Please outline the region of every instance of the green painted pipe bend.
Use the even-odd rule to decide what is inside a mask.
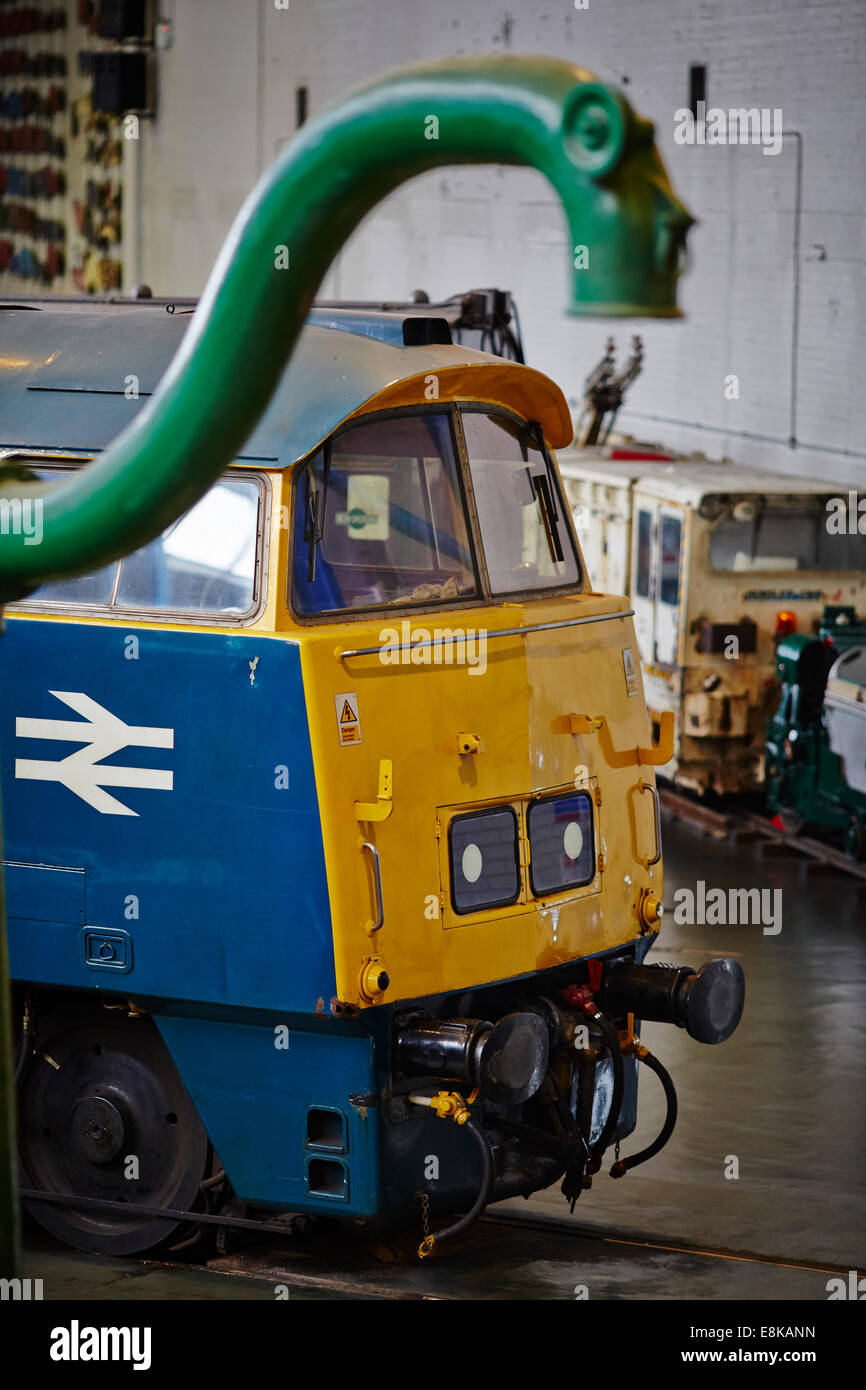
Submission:
[[[556,59],[506,57],[454,60],[400,70],[354,92],[303,130],[252,191],[228,235],[184,341],[150,401],[93,464],[48,491],[42,484],[44,537],[40,546],[25,545],[23,534],[0,534],[0,598],[50,577],[91,570],[150,541],[197,500],[237,453],[264,410],[292,352],[311,302],[333,258],[365,215],[400,183],[433,167],[460,162],[532,165],[548,177],[564,204],[569,230],[573,312],[580,314],[676,316],[676,285],[690,216],[672,191],[648,122],[636,116],[622,94],[601,84],[587,71]],[[22,496],[22,485],[6,480],[5,493]]]

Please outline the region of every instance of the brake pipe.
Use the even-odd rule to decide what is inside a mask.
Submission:
[[[482,1156],[482,1179],[476,1199],[468,1212],[455,1222],[438,1232],[426,1234],[418,1248],[417,1254],[420,1259],[428,1257],[437,1245],[453,1240],[469,1229],[483,1212],[490,1199],[494,1174],[493,1154],[488,1138],[479,1124],[472,1118],[469,1107],[478,1096],[477,1087],[466,1101],[459,1092],[439,1092],[431,1097],[414,1093],[407,1097],[411,1103],[432,1108],[440,1118],[449,1118],[472,1134]]]
[[[626,1172],[653,1157],[664,1147],[672,1135],[677,1119],[677,1097],[672,1078],[661,1062],[644,1046],[632,1038],[622,1043],[622,1052],[636,1057],[658,1076],[663,1086],[667,1105],[665,1120],[657,1137],[649,1146],[626,1158],[615,1162],[610,1169],[610,1177],[617,1178],[624,1176]]]

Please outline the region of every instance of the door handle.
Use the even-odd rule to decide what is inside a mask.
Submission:
[[[384,922],[384,906],[381,875],[380,857],[376,846],[367,841],[362,841],[360,847],[362,852],[369,851],[372,860],[376,906],[376,919],[367,924],[366,930],[369,935],[373,935],[380,930]]]
[[[659,862],[662,854],[661,831],[661,815],[659,794],[655,786],[641,781],[639,785],[641,792],[648,791],[652,794],[654,805],[655,851],[654,857],[641,859],[644,866],[650,868]]]

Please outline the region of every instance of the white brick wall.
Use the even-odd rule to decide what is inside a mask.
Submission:
[[[288,11],[277,10],[272,0],[173,0],[174,48],[159,57],[159,115],[142,136],[142,275],[159,293],[198,293],[235,212],[256,176],[294,129],[294,88],[308,85],[312,116],[354,84],[385,69],[422,58],[503,51],[548,53],[572,59],[624,88],[637,109],[656,122],[658,142],[679,194],[701,221],[691,235],[692,263],[681,288],[686,321],[621,323],[613,329],[622,352],[635,329],[646,338],[646,364],[621,422],[634,433],[783,471],[866,484],[866,296],[863,291],[866,250],[866,2],[860,0],[591,0],[585,12],[565,0],[293,0]],[[400,297],[421,285],[437,298],[478,283],[508,286],[518,299],[529,357],[575,399],[611,328],[604,321],[567,319],[564,223],[555,196],[541,177],[526,170],[448,169],[421,178],[398,192],[368,219],[341,255],[322,292],[335,297]],[[707,64],[709,106],[782,108],[784,130],[803,134],[800,329],[796,450],[789,449],[796,141],[786,137],[781,154],[765,157],[757,147],[677,147],[672,113],[688,101],[688,65]],[[740,376],[740,400],[725,401],[722,382],[729,372]]]

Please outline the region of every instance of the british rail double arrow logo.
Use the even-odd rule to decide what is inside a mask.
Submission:
[[[173,790],[173,771],[126,766],[106,766],[100,761],[127,747],[174,748],[174,729],[128,725],[84,693],[51,691],[51,695],[82,716],[83,721],[16,717],[16,737],[78,742],[86,745],[59,761],[15,759],[15,778],[59,782],[101,814],[135,816],[139,814],[103,789],[107,786],[161,790]]]

